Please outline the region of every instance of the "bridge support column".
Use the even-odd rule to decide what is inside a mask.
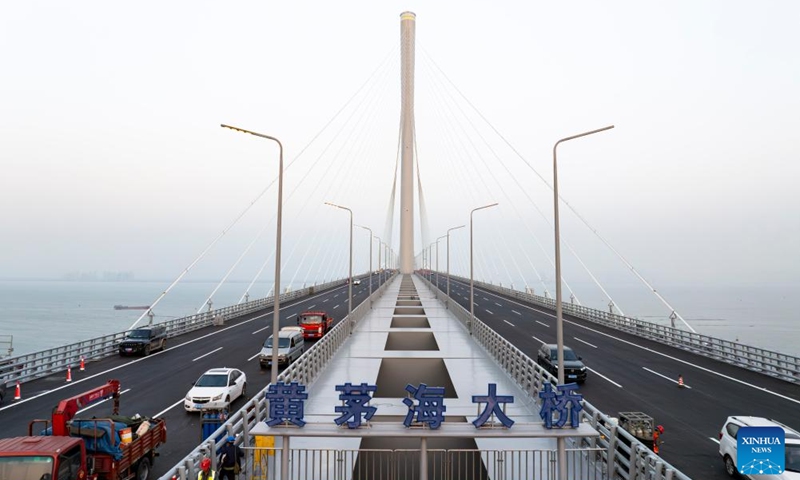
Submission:
[[[414,255],[413,251],[414,233],[413,217],[414,209],[413,195],[414,179],[413,175],[414,163],[414,82],[415,60],[415,14],[411,12],[402,12],[401,17],[401,142],[400,235],[400,274],[413,274]]]

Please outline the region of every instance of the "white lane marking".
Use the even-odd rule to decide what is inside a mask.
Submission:
[[[153,416],[159,418],[161,417],[167,412],[173,408],[184,403],[185,399],[182,399],[160,412]]]
[[[540,324],[541,325],[542,325],[549,328],[549,325],[540,321],[536,320],[535,322]]]
[[[519,312],[515,310],[512,310],[513,313],[517,315],[521,315],[519,316],[523,315]]]
[[[586,368],[594,374],[602,378],[616,386],[623,389],[622,385],[621,385],[596,371],[596,370],[586,367]]]
[[[577,337],[573,337],[575,340],[585,344],[589,346],[594,348],[598,348],[598,347]]]
[[[705,367],[703,367],[689,361],[680,359],[672,356],[612,335],[572,321],[564,319],[563,321],[584,329],[635,347],[672,360],[703,371],[757,390],[792,402],[796,404],[800,404],[800,400],[795,399],[767,389],[721,373]],[[505,299],[508,302],[530,310],[532,310],[549,316],[555,319],[555,315],[511,300]]]
[[[493,312],[489,311],[491,310],[486,309],[486,311],[488,314],[493,315]]]
[[[324,299],[322,303],[326,303],[328,300],[329,299],[325,299],[325,301]]]
[[[211,351],[192,360],[193,362],[203,358],[212,354],[222,349],[224,347],[220,347],[216,349]]]
[[[483,300],[488,301],[489,301],[489,299],[485,297],[483,297]]]
[[[316,305],[311,305],[311,306],[306,309],[308,310],[312,310],[315,306]]]
[[[473,305],[478,306],[480,305],[476,302],[473,302]]]
[[[545,342],[538,338],[534,336],[531,337],[538,341],[544,344]]]
[[[499,306],[497,307],[501,307],[503,306],[499,303],[495,302],[495,305]]]
[[[645,370],[656,375],[676,384],[677,386],[678,382],[677,381],[657,372],[646,367],[641,367]],[[684,384],[684,387],[690,389],[693,388],[689,386]]]
[[[261,332],[269,328],[271,325],[268,324],[268,325],[264,327],[253,332],[252,333],[252,334],[256,334]]]
[[[502,320],[506,323],[512,326],[513,327],[514,327],[516,326],[512,323],[506,320]]]
[[[247,359],[248,362],[252,360],[260,355],[260,352],[259,352]]]
[[[90,409],[111,399],[111,397],[107,398],[99,401],[82,409],[75,412],[76,415],[80,413],[82,413]],[[120,391],[120,396],[121,395],[130,391],[132,389],[125,389],[127,390]]]
[[[339,304],[338,304],[334,306],[334,309],[337,309],[339,306]]]
[[[295,314],[292,314],[285,318],[287,319],[287,320],[295,316],[296,314],[297,316],[296,312]],[[324,300],[327,301],[327,300],[328,299]]]
[[[710,440],[718,444],[721,442],[717,439],[712,437],[708,437]]]

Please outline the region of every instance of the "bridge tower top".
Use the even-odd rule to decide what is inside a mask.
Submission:
[[[416,15],[411,12],[402,12],[401,17],[401,186],[400,207],[401,211],[400,224],[400,252],[399,261],[401,273],[408,274],[413,273],[414,249],[413,214],[414,210],[413,189],[414,154],[414,82],[415,60],[415,23]]]

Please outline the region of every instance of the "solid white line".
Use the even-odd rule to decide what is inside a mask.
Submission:
[[[598,348],[598,347],[577,337],[573,337],[575,340],[585,344],[589,346],[594,348]]]
[[[261,332],[269,328],[271,326],[269,325],[266,326],[253,332],[252,333],[252,334],[256,334]]]
[[[506,323],[512,326],[513,327],[514,327],[516,326],[512,323],[506,320],[502,320]]]
[[[708,437],[710,440],[718,444],[721,442],[717,439],[712,437]]]
[[[698,365],[689,361],[680,359],[652,349],[592,328],[569,320],[564,319],[563,321],[584,329],[652,353],[675,361],[683,364],[740,384],[754,389],[783,399],[800,405],[800,400],[795,399],[767,389],[721,373]],[[511,300],[506,299],[506,301],[524,308],[538,312],[549,316],[555,319],[555,315]]]
[[[222,349],[224,347],[220,347],[216,349],[211,351],[192,360],[192,361],[196,361],[214,353]]]
[[[489,311],[491,310],[486,309],[486,311],[488,314],[493,315],[493,312]]]
[[[90,409],[111,399],[111,397],[104,399],[95,403],[75,412],[76,415],[80,413],[82,413]],[[121,395],[130,391],[132,389],[125,389],[127,390],[120,391],[120,396]]]
[[[531,337],[538,341],[544,344],[545,342],[538,338],[534,336]]]
[[[662,374],[650,369],[646,367],[641,367],[645,370],[649,372],[659,376],[667,380],[676,384],[678,384],[678,382]],[[689,386],[684,384],[684,387],[690,389],[693,388]]]
[[[512,310],[513,313],[521,316],[522,314],[519,312],[515,310]]]
[[[161,412],[157,413],[154,417],[161,417],[167,412],[173,408],[184,403],[184,399],[182,399],[177,402]]]
[[[623,389],[622,385],[618,384],[618,383],[613,381],[607,377],[601,374],[595,370],[588,367],[585,367],[594,374],[602,378],[616,386]]]
[[[540,321],[536,320],[535,322],[540,324],[544,326],[549,328],[549,325]]]

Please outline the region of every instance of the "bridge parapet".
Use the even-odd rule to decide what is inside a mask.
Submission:
[[[615,314],[572,303],[562,303],[564,314],[590,321],[621,331],[728,363],[793,383],[800,383],[800,357],[795,356],[706,335],[691,332],[668,326]],[[510,288],[474,281],[476,286],[513,298],[554,310],[556,306],[554,299],[518,291]],[[469,283],[469,279],[452,275],[450,278]],[[437,290],[437,296],[445,296],[445,293]]]
[[[87,362],[117,354],[119,342],[124,338],[127,331],[123,331],[104,335],[86,340],[18,356],[5,358],[0,366],[0,382],[11,384],[17,382],[23,383],[55,373],[66,371],[68,366],[78,367],[81,357]],[[221,319],[226,320],[237,318],[272,306],[275,297],[266,297],[246,302],[167,321],[158,324],[166,326],[168,338],[174,337],[215,324]],[[279,295],[282,303],[342,284],[344,278],[318,285]]]

